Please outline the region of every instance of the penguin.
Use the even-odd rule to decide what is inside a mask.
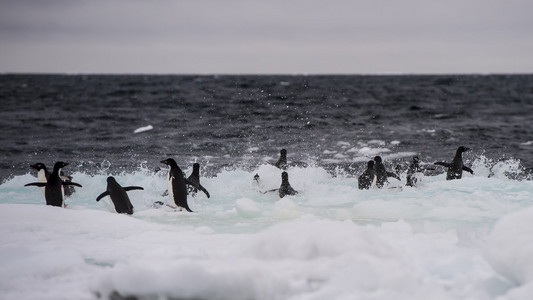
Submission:
[[[282,182],[280,187],[278,191],[279,193],[279,197],[282,198],[287,195],[296,195],[298,192],[292,188],[289,182],[288,175],[288,173],[286,172],[282,172]]]
[[[365,189],[369,189],[374,181],[376,176],[376,172],[374,168],[374,162],[375,161],[371,160],[367,162],[367,168],[363,173],[363,174],[359,176],[358,181],[358,187],[360,190]]]
[[[132,190],[144,190],[144,188],[137,186],[133,186],[123,187],[116,181],[114,177],[110,176],[107,179],[107,187],[106,191],[99,195],[96,199],[97,202],[101,200],[104,196],[109,196],[116,212],[119,213],[125,213],[130,215],[134,213],[134,208],[126,192]]]
[[[280,152],[280,157],[276,163],[275,164],[276,167],[283,170],[286,170],[288,166],[287,161],[287,150],[285,149],[281,149]]]
[[[420,166],[419,161],[420,163],[419,157],[415,156],[412,161],[407,170],[406,182],[406,186],[409,186],[414,187],[417,185],[419,177],[418,179],[417,175],[426,170],[434,170],[436,169],[425,166]]]
[[[195,187],[197,186],[201,187],[200,188],[206,195],[209,199],[210,196],[206,189],[200,184],[200,176],[199,172],[200,166],[198,163],[194,163],[193,166],[193,170],[191,174],[187,179],[187,181],[193,183],[193,185],[189,185],[188,188],[188,193],[192,195],[190,196],[195,196],[199,189]]]
[[[411,165],[408,167],[407,172],[406,182],[406,186],[410,186],[413,187],[417,185],[418,179],[416,175],[416,174],[421,172],[422,170],[419,164],[419,157],[415,156],[412,161]]]
[[[253,178],[254,182],[255,181],[258,185],[260,181],[260,177],[258,173],[256,173]]]
[[[209,197],[209,193],[202,187],[193,182],[189,182],[185,177],[182,171],[179,167],[174,159],[170,158],[163,160],[160,162],[167,165],[171,167],[168,174],[168,193],[172,201],[175,205],[174,207],[179,207],[185,209],[189,212],[193,212],[189,207],[187,201],[187,184],[191,185],[201,190]]]
[[[463,170],[468,172],[473,175],[473,170],[468,167],[464,166],[462,158],[462,153],[470,150],[471,149],[463,146],[459,146],[457,150],[454,158],[451,163],[443,162],[436,162],[433,164],[443,166],[448,168],[446,178],[446,180],[461,179]]]
[[[382,188],[386,182],[388,182],[387,178],[390,177],[396,178],[397,180],[401,180],[398,175],[394,173],[386,171],[385,167],[382,162],[382,158],[379,156],[375,156],[374,159],[375,165],[374,163],[374,168],[376,172],[376,185],[378,188]]]
[[[50,173],[44,164],[40,162],[29,166],[32,168],[38,171],[38,176],[37,174],[38,182],[42,183],[46,183]],[[45,187],[43,186],[44,187],[40,187],[44,196],[45,191]]]
[[[262,181],[259,175],[259,174],[256,173],[253,178],[252,185],[252,187],[259,192],[263,185],[262,186]]]
[[[63,191],[62,187],[72,185],[82,187],[80,184],[74,182],[68,181],[63,181],[59,175],[61,169],[69,164],[60,161],[55,163],[53,171],[49,176],[46,183],[41,182],[29,183],[24,186],[34,186],[45,187],[45,194],[46,204],[51,206],[64,207],[64,198]]]
[[[295,195],[299,193],[291,187],[288,178],[288,173],[286,172],[282,172],[281,176],[282,178],[282,182],[279,189],[273,189],[262,192],[261,193],[265,194],[270,192],[274,192],[278,191],[279,197],[282,198],[286,196],[287,195]]]
[[[40,162],[29,166],[32,168],[38,171],[38,182],[46,183],[50,173],[47,168],[43,163]],[[64,186],[63,189],[63,195],[65,196],[69,196],[73,194],[75,189],[71,186]],[[70,176],[64,175],[61,171],[60,173],[60,178],[64,181],[72,181],[72,177]],[[44,195],[45,191],[45,187],[40,187]]]

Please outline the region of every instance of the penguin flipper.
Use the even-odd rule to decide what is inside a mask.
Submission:
[[[275,192],[279,190],[280,189],[274,189],[270,190],[260,192],[263,194],[265,194],[271,192]]]
[[[60,175],[60,178],[64,181],[71,181],[72,179],[72,177],[67,175]]]
[[[126,187],[124,187],[122,188],[126,191],[135,190],[144,190],[144,188],[139,186],[130,186]]]
[[[108,196],[111,194],[107,191],[106,191],[104,192],[97,197],[96,200],[97,202],[100,201],[103,197]]]
[[[81,187],[83,186],[79,184],[74,182],[68,181],[64,182],[61,184],[64,186],[72,185],[80,187]]]
[[[473,170],[468,167],[464,166],[463,166],[462,170],[463,168],[463,170],[468,172],[472,174],[474,173]]]
[[[209,193],[203,186],[199,185],[199,189],[205,193],[208,199],[209,197],[210,199],[210,195]]]
[[[35,183],[30,183],[23,185],[26,186],[32,186],[45,187],[46,185],[46,183],[42,182],[33,182]]]
[[[451,165],[450,163],[442,162],[435,162],[434,165],[439,165],[445,167],[450,167]]]
[[[185,180],[186,184],[190,185],[204,192],[209,199],[210,197],[209,192],[202,186],[198,183],[187,179]]]

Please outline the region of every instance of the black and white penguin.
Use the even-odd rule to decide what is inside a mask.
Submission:
[[[290,185],[288,178],[288,173],[284,171],[281,175],[282,179],[282,184],[281,182],[280,188],[268,190],[260,193],[265,194],[271,192],[278,192],[280,198],[282,198],[286,196],[287,195],[295,195],[299,193]]]
[[[285,149],[281,149],[280,152],[280,157],[276,163],[275,164],[276,167],[283,170],[286,170],[288,166],[287,161],[287,150]]]
[[[118,213],[133,214],[134,208],[126,192],[132,190],[144,190],[143,188],[138,186],[134,186],[122,187],[115,179],[115,178],[111,176],[107,178],[107,187],[106,191],[99,195],[96,199],[97,202],[101,200],[104,196],[109,196],[116,212]]]
[[[167,165],[171,167],[168,174],[168,193],[171,199],[175,206],[172,207],[179,207],[185,209],[190,212],[194,212],[188,207],[187,196],[187,184],[191,185],[201,190],[208,195],[210,194],[202,187],[193,182],[189,182],[185,177],[182,171],[179,167],[174,159],[169,158],[160,162]]]
[[[446,178],[446,180],[461,179],[462,177],[463,170],[473,174],[473,170],[468,167],[464,166],[462,157],[462,153],[470,150],[471,149],[463,146],[459,146],[457,150],[454,158],[451,163],[443,162],[436,162],[433,164],[443,166],[448,168]]]
[[[367,168],[363,173],[363,174],[359,176],[358,181],[358,188],[362,190],[363,189],[369,189],[372,185],[374,181],[376,176],[376,172],[374,168],[374,162],[375,161],[371,160],[367,162]]]
[[[298,192],[292,188],[289,182],[289,177],[287,172],[282,172],[281,178],[282,176],[282,182],[280,187],[278,191],[279,193],[279,197],[282,198],[287,195],[296,195]]]
[[[53,172],[49,175],[46,183],[41,182],[29,183],[24,186],[34,186],[45,187],[45,194],[46,204],[53,206],[64,207],[64,197],[63,186],[67,186],[72,185],[82,187],[80,184],[69,181],[63,181],[59,175],[62,168],[69,164],[59,161],[54,164]]]
[[[408,167],[407,172],[406,182],[406,186],[410,186],[412,187],[416,186],[417,182],[418,182],[417,173],[421,173],[422,169],[419,164],[419,157],[415,156],[412,161],[411,165]]]
[[[51,173],[49,172],[47,168],[44,164],[40,162],[29,166],[32,168],[38,171],[38,182],[46,183],[48,178]],[[63,195],[65,196],[69,196],[73,194],[74,190],[73,186],[63,186]],[[65,175],[60,172],[60,178],[64,181],[72,181],[72,177],[70,176]],[[40,187],[44,195],[45,192],[45,188],[44,187]]]
[[[406,186],[408,186],[415,187],[419,182],[420,176],[421,176],[423,172],[430,170],[435,170],[434,168],[423,165],[420,165],[420,160],[418,156],[414,156],[416,157],[413,157],[412,161],[407,170],[406,181]]]
[[[200,184],[200,174],[199,172],[200,166],[198,163],[194,163],[193,166],[193,170],[191,174],[187,179],[188,182],[190,182],[188,188],[188,193],[192,195],[190,196],[195,196],[198,191],[197,187],[204,192],[209,199],[211,197],[210,196],[206,189]]]
[[[397,180],[401,180],[397,174],[390,172],[386,171],[385,167],[382,162],[382,158],[379,156],[375,156],[374,159],[375,165],[374,163],[374,168],[376,172],[376,177],[377,177],[376,181],[376,185],[378,188],[382,188],[386,182],[388,182],[387,178],[390,177],[396,178]]]
[[[39,183],[46,183],[48,178],[50,175],[50,173],[46,167],[43,163],[35,163],[37,164],[30,165],[30,167],[38,171],[37,178]],[[44,187],[40,187],[44,196],[45,191],[45,187],[43,186]]]

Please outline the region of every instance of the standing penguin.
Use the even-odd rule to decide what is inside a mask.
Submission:
[[[106,191],[99,195],[96,200],[97,202],[101,200],[104,196],[109,196],[114,207],[117,213],[125,213],[130,215],[133,214],[134,210],[133,206],[126,192],[132,190],[145,190],[141,187],[137,186],[133,186],[123,187],[116,181],[114,177],[110,176],[107,179],[107,187]]]
[[[30,165],[30,167],[38,171],[38,173],[37,178],[39,183],[46,183],[50,174],[50,173],[46,167],[43,163],[35,163],[37,164]],[[39,188],[42,190],[43,194],[45,193],[45,187],[43,186]]]
[[[280,152],[280,157],[276,163],[275,164],[276,167],[283,170],[286,170],[288,166],[287,161],[287,150],[285,149],[281,149]]]
[[[375,161],[371,160],[367,162],[367,168],[363,173],[358,179],[358,188],[362,190],[363,189],[369,189],[374,181],[376,176],[376,172],[374,168],[374,162]]]
[[[41,182],[29,183],[24,186],[34,186],[45,187],[45,194],[46,204],[53,206],[64,207],[64,199],[63,186],[73,185],[75,186],[82,187],[80,184],[69,181],[63,181],[59,175],[62,168],[69,164],[59,161],[54,164],[53,172],[49,175],[46,183]]]
[[[200,183],[200,176],[199,172],[200,166],[198,163],[194,163],[193,166],[193,170],[191,174],[187,179],[188,182],[190,182],[188,187],[188,193],[192,195],[190,196],[195,196],[198,191],[198,187],[197,189],[196,186],[200,187],[200,190],[204,191],[204,192],[208,198],[210,197],[209,193],[207,191]],[[192,186],[190,183],[193,183]]]
[[[179,167],[174,159],[170,158],[163,160],[160,162],[167,165],[171,167],[168,174],[168,193],[172,201],[175,205],[175,207],[180,207],[185,209],[190,212],[194,212],[189,208],[187,201],[187,184],[191,185],[201,190],[209,196],[208,192],[202,187],[193,182],[189,182],[184,176],[183,172]]]
[[[38,182],[45,183],[46,183],[51,173],[49,172],[47,168],[44,164],[40,162],[29,166],[32,168],[38,171]],[[74,190],[73,186],[64,186],[63,189],[63,195],[65,196],[69,196],[73,194]],[[70,176],[65,175],[60,172],[59,176],[64,182],[72,181],[72,177]],[[45,191],[44,185],[43,187],[40,187],[44,195]]]
[[[464,166],[462,157],[462,153],[470,150],[471,149],[463,146],[459,146],[457,150],[454,158],[451,163],[443,162],[436,162],[433,164],[443,166],[448,168],[446,178],[446,180],[461,179],[463,170],[473,174],[473,170],[468,167]]]
[[[396,178],[397,180],[401,180],[398,175],[394,173],[386,171],[385,167],[382,162],[382,158],[380,156],[376,156],[374,159],[375,165],[374,163],[374,168],[376,172],[376,177],[377,177],[376,181],[376,185],[378,188],[382,188],[386,182],[388,182],[387,178],[390,177]]]

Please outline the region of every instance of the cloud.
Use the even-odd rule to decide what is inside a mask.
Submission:
[[[533,70],[533,39],[530,33],[533,21],[529,14],[533,9],[531,1],[425,1],[417,0],[395,1],[316,1],[248,1],[238,0],[216,1],[169,1],[165,0],[145,1],[58,1],[11,1],[0,2],[0,72],[192,73],[428,73],[527,72]]]

